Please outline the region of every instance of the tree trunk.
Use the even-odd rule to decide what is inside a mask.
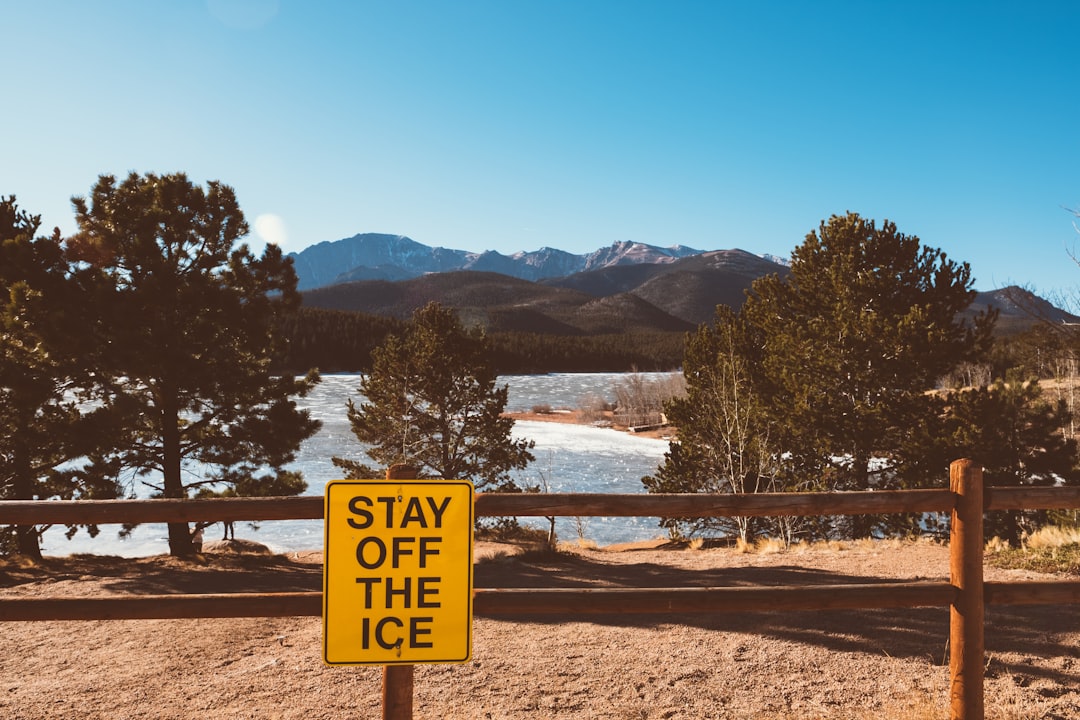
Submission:
[[[166,396],[161,410],[162,434],[163,482],[164,497],[181,499],[185,497],[181,469],[179,414],[172,397]],[[187,557],[194,554],[190,530],[186,522],[168,523],[168,533],[170,556]]]
[[[34,500],[35,496],[30,464],[27,460],[25,453],[16,451],[15,470],[13,481],[13,499],[20,500]],[[34,561],[42,560],[39,538],[37,526],[19,526],[15,528],[18,553]]]
[[[869,455],[860,449],[856,449],[853,454],[853,458],[851,470],[852,489],[858,491],[867,491],[870,487],[870,472],[869,467],[870,459]],[[874,516],[862,515],[853,515],[849,517],[852,539],[859,539],[871,536],[875,521]]]
[[[36,562],[43,559],[40,547],[39,536],[36,526],[17,526],[16,531],[18,553],[23,556]]]

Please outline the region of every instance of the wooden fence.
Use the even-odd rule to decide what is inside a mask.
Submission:
[[[484,615],[543,614],[574,615],[634,613],[738,613],[789,610],[867,609],[950,606],[951,717],[957,720],[983,719],[984,604],[1080,604],[1080,580],[1012,583],[983,583],[983,511],[1014,509],[1080,509],[1080,488],[983,488],[981,469],[963,459],[952,464],[949,489],[839,493],[789,493],[738,495],[664,494],[650,495],[562,494],[478,494],[475,499],[476,516],[606,516],[643,517],[802,516],[937,512],[951,512],[950,581],[770,587],[647,588],[591,589],[475,589],[474,612]],[[99,598],[0,598],[0,621],[321,616],[321,592],[289,592],[143,596]],[[323,518],[323,497],[309,496],[286,498],[235,498],[194,500],[36,501],[0,501],[0,524],[9,525],[140,522],[251,521]]]

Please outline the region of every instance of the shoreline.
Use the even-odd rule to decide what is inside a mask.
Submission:
[[[529,412],[505,412],[501,415],[517,421],[526,421],[543,422],[609,429],[639,437],[663,440],[674,440],[677,435],[677,428],[670,425],[633,432],[626,426],[613,423],[613,414],[609,411],[604,412],[604,420],[599,422],[587,422],[581,419],[579,411],[560,409],[545,413]]]

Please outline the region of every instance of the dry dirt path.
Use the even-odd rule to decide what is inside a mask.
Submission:
[[[588,618],[475,618],[473,660],[465,665],[418,666],[415,681],[415,718],[946,718],[948,609],[777,613],[699,616],[595,616]],[[376,668],[326,667],[321,660],[320,618],[246,619],[0,623],[0,717],[20,720],[150,718],[376,718],[380,713],[381,672]],[[608,551],[575,550],[552,557],[522,558],[506,547],[479,546],[475,580],[478,587],[835,584],[891,579],[946,579],[948,574],[947,548],[932,544],[890,542],[771,554],[740,554],[728,549]],[[49,559],[41,568],[0,565],[0,596],[29,597],[145,593],[321,589],[321,554],[311,552],[277,556],[207,554],[202,565],[166,558],[129,559],[86,557]],[[989,608],[987,638],[987,706],[990,719],[1080,718],[1080,614],[1075,607]],[[988,579],[1039,579],[1035,573],[988,569]]]

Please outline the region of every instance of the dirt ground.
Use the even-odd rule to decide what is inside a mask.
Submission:
[[[907,610],[765,613],[739,615],[474,618],[473,658],[468,664],[416,666],[414,718],[944,718],[948,701],[948,608]],[[0,717],[18,720],[152,718],[255,719],[378,718],[381,712],[381,669],[366,667],[327,667],[322,663],[320,617],[281,618],[0,623]],[[890,579],[948,579],[948,549],[929,542],[887,542],[746,555],[729,549],[568,550],[553,556],[517,555],[513,546],[477,545],[476,587],[758,585],[869,582]],[[161,557],[138,559],[86,556],[47,559],[41,566],[0,565],[0,597],[87,596],[144,593],[320,590],[321,554],[258,555],[208,551],[198,563]],[[992,718],[1080,718],[1080,614],[1075,607],[990,607],[987,612],[987,717]],[[987,569],[987,580],[1046,579],[1031,572]]]

